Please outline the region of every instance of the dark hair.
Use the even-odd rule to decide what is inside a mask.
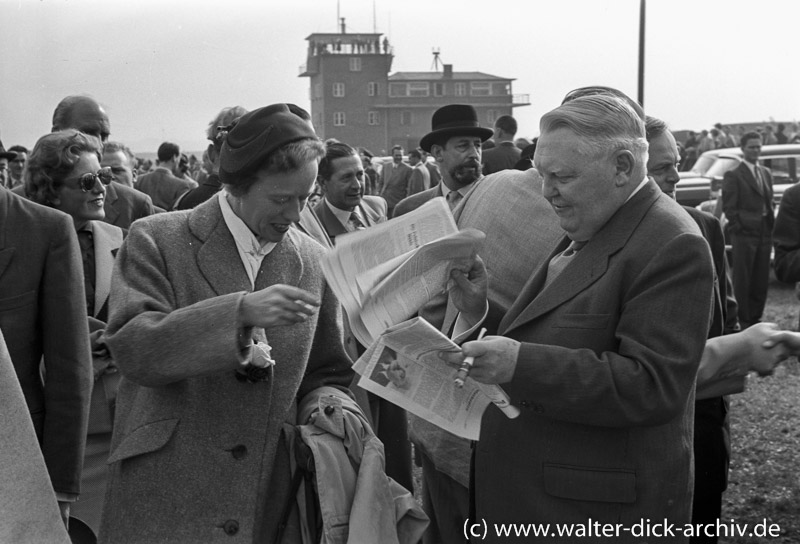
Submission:
[[[403,150],[404,151],[402,146],[398,145],[396,145],[392,147],[392,153],[393,155],[395,150],[400,150],[402,154]]]
[[[159,161],[164,162],[168,161],[172,159],[177,155],[180,155],[180,149],[178,145],[170,142],[163,142],[159,147],[157,153],[157,157]]]
[[[648,142],[668,131],[668,125],[663,120],[647,115],[645,121],[646,138]]]
[[[15,145],[10,147],[7,151],[10,152],[18,153],[23,153],[28,154],[29,150],[23,146],[19,145]]]
[[[225,183],[226,190],[235,197],[241,197],[247,194],[253,184],[259,180],[258,174],[265,169],[269,172],[276,173],[290,172],[296,170],[312,161],[316,161],[325,155],[325,148],[322,142],[315,138],[306,138],[288,143],[268,155],[262,163],[260,167],[237,179],[235,183]]]
[[[764,140],[761,134],[757,132],[753,131],[749,131],[742,135],[740,139],[740,148],[744,148],[749,140],[758,138]]]
[[[502,115],[496,119],[494,126],[501,129],[504,132],[511,135],[515,135],[518,129],[517,121],[510,115]]]
[[[354,156],[359,157],[356,151],[352,146],[334,139],[330,139],[325,142],[325,154],[319,164],[318,176],[322,179],[329,180],[334,173],[333,167],[333,163],[336,159]]]
[[[64,180],[73,170],[83,153],[94,153],[101,160],[101,143],[98,139],[73,129],[55,132],[44,135],[36,143],[27,162],[24,177],[26,191],[31,200],[40,204],[49,205],[57,196],[59,189],[63,186]]]
[[[413,149],[408,152],[408,156],[411,157],[416,157],[416,158],[421,160],[422,157],[420,152],[418,150],[414,149]]]

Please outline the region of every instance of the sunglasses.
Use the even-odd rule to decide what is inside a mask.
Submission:
[[[108,185],[113,179],[113,175],[110,167],[100,168],[96,173],[85,173],[78,178],[78,187],[84,192],[89,192],[93,190],[98,179],[104,185]]]

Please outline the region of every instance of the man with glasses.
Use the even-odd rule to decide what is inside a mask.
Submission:
[[[65,98],[59,103],[54,112],[52,123],[52,132],[72,128],[98,138],[104,143],[108,140],[110,133],[110,122],[107,114],[100,104],[93,98],[83,95],[73,95]],[[156,212],[151,199],[148,195],[124,185],[116,181],[111,181],[106,188],[106,198],[104,206],[106,222],[124,229],[129,229],[131,224],[137,219],[151,215]]]

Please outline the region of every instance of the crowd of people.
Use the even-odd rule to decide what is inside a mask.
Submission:
[[[481,530],[481,523],[609,524],[618,527],[615,542],[639,542],[629,529],[644,519],[665,520],[684,529],[668,541],[715,542],[730,457],[727,396],[744,391],[747,374],[769,375],[781,361],[800,352],[800,334],[761,322],[774,223],[770,171],[757,163],[763,134],[746,132],[737,137],[746,161],[724,178],[723,205],[733,231],[733,264],[729,267],[720,220],[674,201],[682,151],[667,125],[614,88],[586,87],[569,92],[562,103],[543,116],[534,143],[515,144],[516,120],[502,115],[492,128],[481,126],[473,106],[455,103],[438,108],[417,150],[392,149],[392,161],[375,170],[369,150],[317,137],[308,112],[290,102],[257,108],[225,107],[209,122],[203,160],[190,159],[171,141],[161,144],[154,169],[145,168],[124,143],[111,140],[111,123],[103,107],[89,96],[68,96],[55,107],[52,128],[30,148],[0,149],[0,404],[0,542],[67,542],[84,525],[102,542],[208,542],[229,537],[248,542],[424,542],[505,541],[509,537]],[[415,312],[460,342],[461,350],[439,353],[444,365],[469,368],[470,379],[503,387],[522,414],[513,420],[491,405],[483,416],[480,440],[472,444],[358,387],[351,366],[364,352],[323,274],[322,258],[342,237],[389,220],[443,197],[458,227],[484,231],[485,245],[466,270],[453,266],[447,289]],[[800,281],[800,218],[776,231],[776,268],[787,281]],[[402,383],[409,369],[387,362],[380,367],[391,383]],[[414,463],[422,470],[421,508],[414,498]],[[720,127],[709,137],[737,138]]]

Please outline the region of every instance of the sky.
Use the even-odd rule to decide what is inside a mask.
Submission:
[[[0,137],[7,148],[17,143],[31,148],[40,135],[50,131],[53,108],[65,95],[86,93],[95,97],[108,111],[112,136],[138,152],[154,152],[163,140],[175,141],[185,150],[204,150],[206,125],[222,107],[238,105],[251,109],[278,102],[293,102],[309,109],[309,79],[297,77],[306,57],[308,36],[314,32],[337,32],[337,12],[345,18],[348,32],[381,32],[394,47],[393,72],[433,70],[433,48],[456,71],[479,71],[514,80],[512,93],[529,95],[531,105],[513,110],[519,124],[518,136],[535,137],[540,116],[558,105],[566,91],[585,85],[608,85],[637,96],[640,0],[406,0],[399,2],[377,0],[0,0]],[[674,130],[711,128],[714,123],[793,121],[800,118],[800,64],[797,59],[800,0],[646,0],[645,107],[648,113],[666,120]]]

